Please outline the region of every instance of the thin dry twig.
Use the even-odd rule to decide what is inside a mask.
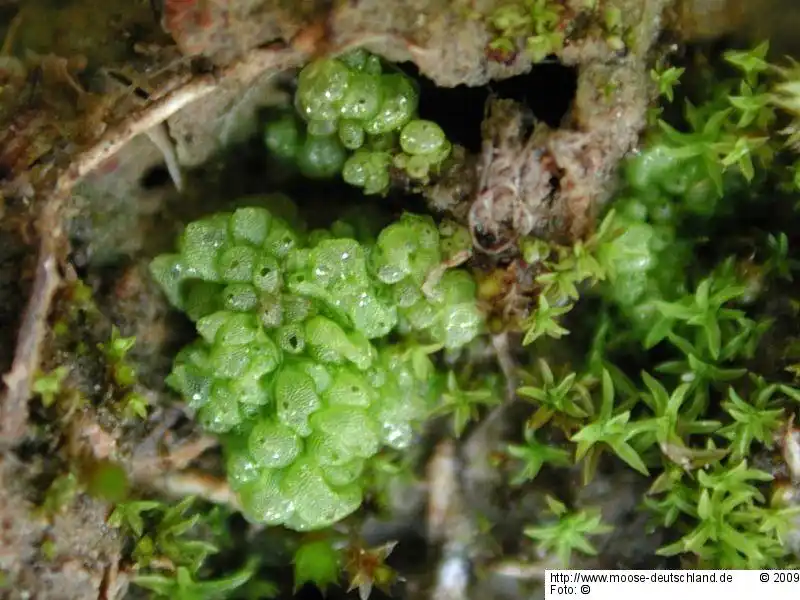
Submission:
[[[110,158],[132,139],[140,134],[148,132],[188,105],[203,98],[214,91],[222,84],[229,81],[248,82],[270,69],[286,69],[302,62],[302,56],[292,49],[280,46],[253,50],[243,59],[233,64],[218,75],[212,74],[197,76],[181,87],[159,98],[158,92],[154,94],[155,100],[141,110],[134,113],[104,134],[98,142],[75,158],[69,168],[59,178],[55,193],[59,195],[66,194],[80,180]],[[172,87],[169,83],[163,87]]]
[[[179,163],[174,143],[170,137],[169,132],[165,124],[163,122],[144,132],[158,149],[164,158],[166,167],[169,174],[177,191],[181,192],[184,188],[182,170]]]
[[[61,280],[57,267],[57,248],[61,233],[54,205],[50,202],[46,207],[40,223],[41,237],[36,273],[29,303],[25,310],[19,333],[15,355],[10,371],[3,376],[6,392],[0,401],[0,445],[13,445],[20,441],[27,431],[28,403],[34,373],[39,369],[41,349],[47,330],[47,320],[52,300]]]
[[[181,470],[186,468],[189,464],[198,458],[207,451],[220,445],[219,440],[214,437],[204,435],[184,442],[175,448],[171,449],[169,455],[166,460],[168,465],[171,469]]]
[[[517,364],[511,352],[507,332],[493,335],[491,339],[500,368],[506,381],[505,396],[503,402],[491,410],[487,416],[479,423],[466,442],[465,448],[468,453],[478,451],[484,454],[493,446],[489,441],[501,438],[505,426],[504,421],[508,408],[516,399],[516,392],[518,383]]]
[[[453,521],[464,507],[459,506],[460,496],[458,477],[458,458],[454,442],[448,439],[438,444],[427,466],[426,475],[428,492],[427,513],[427,538],[429,542],[437,544],[446,541],[448,536],[448,529],[453,528]]]
[[[461,489],[459,474],[461,470],[460,458],[454,441],[447,439],[438,445],[428,465],[427,471],[428,493],[428,508],[427,512],[428,542],[442,545],[442,558],[437,569],[436,582],[430,596],[432,600],[464,600],[467,596],[470,566],[469,551],[475,536],[475,528],[467,509]]]
[[[518,379],[516,362],[512,354],[509,342],[509,332],[502,332],[491,337],[492,345],[495,351],[498,363],[506,381],[506,391],[505,404],[509,404],[516,398],[517,380]]]
[[[142,478],[137,480],[138,483],[167,496],[175,498],[184,498],[188,496],[195,496],[216,504],[227,506],[235,510],[242,510],[236,495],[231,489],[225,479],[218,478],[200,471],[183,471],[181,472],[168,472],[149,478]]]
[[[521,561],[509,560],[503,560],[487,566],[487,570],[495,575],[521,580],[544,581],[546,574],[546,570],[559,568],[557,562],[543,562],[529,563]]]
[[[165,471],[181,471],[207,451],[219,445],[219,440],[214,437],[202,435],[192,439],[184,441],[169,449],[165,456],[154,456],[150,455],[139,458],[134,457],[131,468],[135,478],[147,478]],[[153,451],[157,450],[153,445]]]
[[[12,19],[8,27],[5,39],[2,46],[0,49],[0,56],[9,56],[16,40],[16,35],[23,20],[24,13],[24,9],[20,9]]]
[[[113,600],[123,596],[128,584],[128,578],[126,574],[120,572],[120,562],[121,558],[118,552],[109,561],[103,571],[103,575],[98,595],[98,600]]]

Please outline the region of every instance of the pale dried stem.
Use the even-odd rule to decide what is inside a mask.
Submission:
[[[28,416],[28,403],[32,382],[36,372],[39,368],[41,349],[47,330],[47,320],[52,300],[61,280],[57,267],[56,251],[62,234],[59,224],[54,203],[50,202],[46,206],[40,222],[41,239],[35,277],[28,305],[25,310],[19,332],[15,355],[10,371],[2,377],[7,390],[0,400],[0,446],[13,445],[20,441],[25,434]]]
[[[497,360],[506,382],[505,396],[503,402],[491,410],[487,416],[477,426],[468,440],[468,447],[474,444],[478,448],[483,444],[485,449],[492,446],[488,441],[500,435],[502,428],[502,423],[508,407],[516,398],[516,391],[518,383],[517,368],[516,362],[512,355],[507,332],[493,335],[491,339]]]
[[[103,571],[103,576],[98,594],[98,600],[114,600],[123,596],[128,584],[128,579],[126,574],[120,572],[120,559],[119,552],[109,560]]]
[[[465,600],[467,596],[470,566],[469,552],[475,535],[475,528],[468,513],[460,482],[461,461],[454,441],[447,439],[438,445],[427,467],[428,498],[427,522],[429,543],[442,545],[442,558],[437,568],[436,581],[430,595],[431,600]]]
[[[530,581],[544,581],[547,570],[558,568],[558,564],[553,562],[526,563],[521,561],[505,560],[488,566],[488,570],[495,575],[521,580]]]
[[[201,436],[197,438],[186,442],[175,448],[170,451],[167,461],[171,469],[181,470],[185,468],[192,462],[198,458],[207,451],[219,446],[219,441],[216,437],[208,436]]]
[[[184,190],[182,171],[178,160],[174,142],[171,139],[166,125],[163,122],[145,132],[149,138],[158,149],[164,158],[166,167],[169,174],[177,191],[180,192]]]
[[[184,469],[208,450],[215,448],[219,445],[219,440],[214,437],[204,435],[181,443],[174,447],[170,448],[166,456],[151,456],[136,458],[132,461],[132,470],[134,478],[147,478],[165,471],[179,471]]]
[[[0,47],[0,56],[9,56],[13,47],[14,42],[16,38],[16,34],[23,19],[23,10],[21,9],[14,17],[10,23],[2,47]]]
[[[139,134],[146,133],[188,105],[207,96],[225,82],[232,81],[246,84],[270,69],[284,70],[302,62],[302,56],[292,49],[280,48],[255,49],[243,59],[226,68],[221,75],[209,74],[195,77],[183,86],[155,100],[149,105],[129,116],[118,125],[112,128],[92,147],[75,158],[69,168],[59,179],[55,191],[57,195],[68,193],[72,186],[118,152],[122,147]]]
[[[231,489],[225,479],[221,479],[199,471],[182,471],[180,472],[166,472],[154,477],[138,479],[138,483],[166,496],[178,499],[194,496],[216,504],[226,506],[234,510],[242,510],[236,495]]]
[[[508,332],[504,332],[492,336],[491,341],[496,354],[498,363],[506,381],[506,391],[505,404],[509,404],[516,398],[517,378],[517,366],[511,351]]]

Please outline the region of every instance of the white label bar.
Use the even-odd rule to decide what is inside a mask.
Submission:
[[[544,582],[546,600],[677,600],[710,600],[718,594],[726,600],[753,600],[760,597],[772,600],[800,600],[800,570],[766,570],[762,571],[742,570],[709,570],[683,571],[661,570],[650,571],[638,570],[547,570]]]

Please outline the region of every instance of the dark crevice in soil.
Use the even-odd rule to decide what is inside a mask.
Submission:
[[[13,230],[10,226],[0,232],[0,368],[4,374],[10,369],[13,360],[17,333],[31,286],[31,275],[36,256],[36,249],[28,245],[19,231]],[[4,389],[0,384],[0,393]]]
[[[515,100],[528,106],[535,117],[552,127],[557,127],[571,106],[577,87],[577,69],[565,66],[553,59],[534,66],[528,73],[480,87],[457,86],[452,88],[437,87],[434,82],[421,75],[414,65],[403,64],[402,69],[417,80],[420,87],[420,105],[419,110],[421,117],[432,120],[440,124],[452,141],[463,146],[472,152],[479,152],[481,145],[481,130],[479,126],[483,119],[487,99],[492,95]]]
[[[156,165],[145,172],[141,179],[140,184],[143,189],[150,190],[160,188],[172,184],[171,178],[168,170],[165,165]]]

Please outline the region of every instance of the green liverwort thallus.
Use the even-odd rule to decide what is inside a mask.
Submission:
[[[402,170],[412,179],[425,180],[450,155],[451,145],[441,128],[435,123],[417,118],[419,94],[412,80],[404,74],[396,71],[386,72],[379,59],[363,50],[357,50],[337,58],[326,57],[309,63],[300,73],[295,98],[295,112],[287,112],[266,125],[264,138],[267,148],[276,158],[294,161],[303,176],[314,178],[330,178],[340,173],[346,183],[363,189],[366,194],[384,193],[390,186],[390,167]]]
[[[381,232],[372,246],[322,230],[306,236],[264,208],[251,207],[214,215],[189,224],[181,236],[177,253],[155,258],[150,269],[174,306],[184,311],[195,323],[199,337],[178,354],[168,382],[183,398],[206,430],[223,436],[227,457],[229,482],[239,495],[245,515],[255,521],[303,530],[326,527],[357,509],[363,499],[359,480],[366,463],[384,446],[404,449],[412,440],[412,425],[429,413],[438,383],[403,347],[380,342],[391,332],[414,333],[430,342],[454,350],[476,337],[483,323],[475,302],[475,286],[467,272],[451,269],[426,295],[421,292],[428,273],[444,259],[438,230],[431,218],[407,214]],[[322,100],[310,110],[328,110]]]

